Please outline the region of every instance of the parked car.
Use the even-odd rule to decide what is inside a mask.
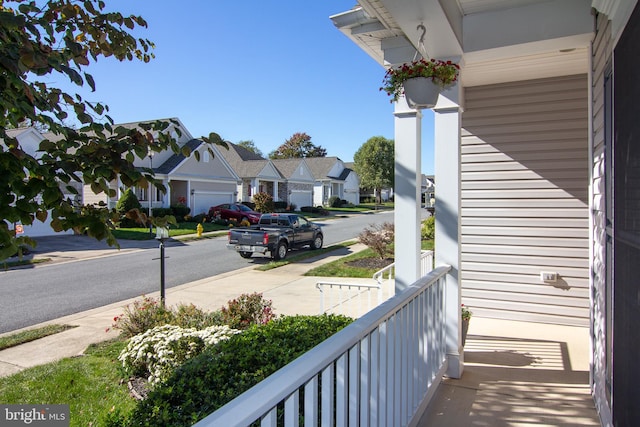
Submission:
[[[296,214],[282,214],[275,213],[262,215],[258,225],[245,229],[231,229],[228,234],[228,241],[227,248],[236,251],[244,258],[250,258],[254,252],[265,254],[266,252],[270,252],[271,257],[276,260],[284,259],[290,249],[308,246],[312,249],[320,249],[323,244],[323,234],[319,226],[309,221],[304,217]]]
[[[262,214],[252,210],[248,207],[242,204],[223,204],[209,208],[209,217],[216,219],[234,220],[239,223],[246,219],[251,224],[257,224],[259,221]]]

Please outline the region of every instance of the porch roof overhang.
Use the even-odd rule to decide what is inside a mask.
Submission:
[[[424,57],[457,60],[462,67],[461,80],[463,86],[472,86],[573,74],[586,73],[589,65],[588,52],[593,33],[593,20],[590,0],[553,0],[540,2],[535,0],[479,0],[400,2],[392,0],[359,0],[360,7],[330,17],[336,27],[380,64],[385,67],[413,60],[420,43],[419,24],[425,25],[426,32],[420,54]]]

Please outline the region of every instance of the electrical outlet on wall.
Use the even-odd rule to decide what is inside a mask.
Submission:
[[[558,274],[554,272],[546,272],[542,271],[544,272],[540,272],[540,277],[541,281],[546,282],[556,282]]]

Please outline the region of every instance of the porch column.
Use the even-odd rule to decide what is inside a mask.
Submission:
[[[168,177],[164,183],[166,188],[166,192],[163,195],[162,203],[161,207],[167,207],[171,205],[171,182],[169,178]]]
[[[418,110],[409,108],[403,97],[395,104],[394,121],[395,133],[394,138],[395,162],[394,211],[395,233],[395,290],[397,294],[411,285],[420,278],[420,264],[419,260],[421,247],[420,236],[420,199],[421,177],[421,125],[422,113]]]
[[[274,192],[273,196],[273,200],[276,201],[280,201],[278,187],[278,181],[274,181],[273,192]]]
[[[448,366],[447,375],[453,378],[461,378],[464,366],[464,356],[461,340],[461,314],[460,307],[461,301],[459,280],[460,268],[460,163],[461,111],[460,107],[447,101],[443,107],[440,103],[434,108],[435,124],[435,174],[436,178],[435,229],[435,257],[436,265],[449,264],[452,268],[446,279],[446,322],[447,352]]]

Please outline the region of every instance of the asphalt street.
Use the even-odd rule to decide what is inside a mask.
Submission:
[[[119,250],[84,236],[67,236],[40,238],[33,256],[40,257],[55,254],[55,261],[36,265],[30,268],[16,269],[0,272],[0,290],[3,295],[0,305],[0,333],[11,331],[67,315],[136,297],[159,290],[160,284],[160,269],[158,241],[121,241]],[[268,262],[269,257],[258,255],[249,260],[241,258],[236,252],[226,249],[226,236],[215,238],[182,242],[171,240],[166,243],[165,256],[165,287],[169,288],[246,267]],[[320,222],[325,236],[325,246],[355,238],[359,232],[369,224],[393,221],[393,212],[382,212],[377,214],[357,215]]]

